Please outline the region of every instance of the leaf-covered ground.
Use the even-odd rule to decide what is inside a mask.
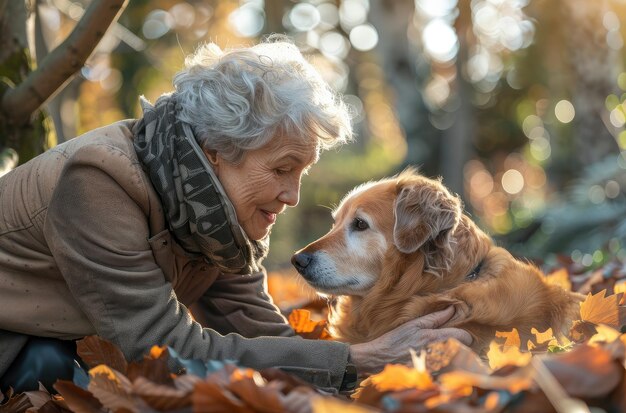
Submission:
[[[456,340],[432,344],[420,353],[413,355],[413,366],[389,365],[380,373],[364,380],[358,390],[350,395],[325,393],[277,369],[258,371],[238,366],[232,361],[201,362],[196,360],[185,360],[169,348],[155,347],[141,361],[127,362],[118,348],[97,337],[88,337],[78,343],[79,354],[90,369],[87,376],[78,369],[73,381],[59,381],[50,389],[21,393],[0,395],[0,412],[166,412],[495,412],[626,412],[626,334],[620,333],[624,322],[624,292],[626,288],[626,266],[617,259],[591,270],[578,267],[568,260],[560,259],[550,267],[543,266],[549,273],[547,281],[588,295],[581,305],[580,320],[575,322],[568,338],[556,339],[551,331],[535,331],[535,339],[522,344],[516,330],[497,333],[484,360]],[[309,339],[330,339],[323,316],[324,304],[312,296],[301,283],[283,273],[270,277],[270,289],[281,308],[307,307],[290,312],[289,321],[299,334]],[[179,366],[173,371],[169,370],[172,364]]]

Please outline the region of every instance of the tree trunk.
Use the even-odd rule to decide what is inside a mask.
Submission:
[[[20,164],[40,153],[45,149],[43,143],[45,139],[44,118],[43,114],[37,111],[45,102],[66,84],[83,65],[93,51],[108,28],[119,16],[126,6],[128,0],[93,0],[71,33],[61,44],[45,57],[34,72],[30,72],[26,27],[26,21],[36,3],[32,1],[0,0],[0,75],[10,80],[1,84],[0,95],[0,154],[6,148],[13,148],[18,152]]]
[[[16,85],[20,84],[26,80],[31,71],[29,49],[27,37],[27,20],[32,17],[33,8],[32,2],[21,0],[2,0],[0,4],[0,97]],[[45,133],[44,115],[39,115],[27,124],[22,123],[17,125],[8,118],[0,115],[0,174],[6,172],[17,159],[29,159],[42,151]]]

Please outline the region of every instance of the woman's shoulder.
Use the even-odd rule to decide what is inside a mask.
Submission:
[[[57,146],[54,149],[63,153],[69,158],[75,153],[81,151],[98,151],[99,149],[110,148],[115,152],[119,152],[127,155],[128,157],[136,159],[135,151],[133,145],[133,138],[132,129],[136,121],[134,120],[123,120],[108,125],[91,130],[83,134]]]

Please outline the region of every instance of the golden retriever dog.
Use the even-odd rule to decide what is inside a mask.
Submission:
[[[456,312],[445,326],[461,328],[469,332],[474,339],[472,347],[478,354],[484,354],[497,331],[508,331],[517,327],[523,344],[534,337],[532,327],[542,332],[551,327],[557,338],[568,332],[571,322],[577,318],[582,295],[546,283],[540,270],[531,264],[516,259],[506,250],[497,246],[463,211],[460,199],[448,191],[440,181],[426,178],[410,167],[397,176],[361,185],[347,194],[333,214],[335,223],[328,233],[296,253],[291,262],[308,283],[320,293],[337,297],[337,304],[328,318],[331,331],[339,340],[355,343],[369,341],[412,319],[454,305]]]

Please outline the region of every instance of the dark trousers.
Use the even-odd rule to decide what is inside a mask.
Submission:
[[[80,360],[76,353],[76,346],[75,341],[31,336],[9,368],[0,379],[0,391],[5,392],[11,387],[17,392],[38,390],[40,381],[48,391],[55,392],[52,386],[58,379],[73,380],[75,360]]]

